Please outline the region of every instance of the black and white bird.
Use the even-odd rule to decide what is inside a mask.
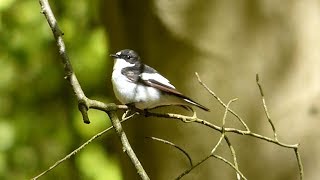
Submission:
[[[191,106],[196,106],[206,111],[209,111],[209,109],[202,105],[192,100],[178,91],[176,89],[168,80],[151,67],[140,62],[140,58],[136,52],[132,50],[126,49],[120,51],[115,54],[109,55],[115,59],[114,64],[112,76],[112,80],[113,88],[115,95],[120,102],[124,104],[128,104],[133,105],[137,108],[142,110],[146,110],[151,109],[162,106],[178,105],[191,108]]]

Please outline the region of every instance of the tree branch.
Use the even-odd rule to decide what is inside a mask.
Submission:
[[[59,27],[50,6],[48,2],[48,0],[40,0],[39,2],[41,6],[41,11],[44,15],[53,33],[59,52],[64,68],[65,75],[65,79],[67,79],[73,90],[74,94],[75,94],[78,101],[79,107],[79,109],[83,117],[84,122],[88,124],[90,123],[89,119],[86,112],[88,109],[87,105],[86,107],[86,102],[87,98],[82,90],[80,85],[73,71],[73,69],[66,51],[66,48],[62,37],[63,33]]]
[[[212,129],[222,132],[222,127],[219,126],[209,122],[203,119],[177,114],[171,113],[167,113],[161,114],[163,113],[148,112],[147,115],[148,116],[160,117],[170,119],[176,119],[180,120],[184,122],[192,122],[204,125]],[[225,132],[230,133],[234,133],[242,135],[245,135],[253,137],[269,142],[273,143],[286,148],[295,148],[299,145],[297,144],[289,144],[283,143],[279,141],[275,141],[274,139],[249,131],[245,131],[233,128],[224,128]]]
[[[96,101],[88,99],[81,88],[79,81],[77,79],[66,51],[66,48],[62,36],[63,34],[59,27],[49,4],[47,0],[39,0],[41,7],[41,11],[44,15],[53,33],[59,52],[64,67],[65,77],[68,81],[71,86],[76,97],[78,101],[78,108],[82,115],[84,123],[90,124],[90,121],[87,112],[89,108],[97,109],[105,111],[109,116],[116,131],[118,136],[119,136],[123,146],[124,150],[137,170],[137,172],[143,180],[149,179],[149,178],[142,166],[131,147],[127,138],[121,126],[121,124],[114,110],[118,109],[119,107],[112,103],[107,105],[103,103]]]
[[[136,156],[133,150],[130,145],[128,140],[122,128],[121,123],[119,120],[118,116],[117,116],[115,111],[109,111],[108,114],[112,122],[113,126],[120,138],[121,142],[123,146],[123,150],[129,157],[134,165],[136,169],[138,174],[140,175],[141,179],[145,180],[150,179],[143,168],[140,162]]]

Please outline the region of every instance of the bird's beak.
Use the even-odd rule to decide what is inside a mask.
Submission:
[[[110,57],[117,58],[118,58],[118,55],[116,54],[110,54]]]

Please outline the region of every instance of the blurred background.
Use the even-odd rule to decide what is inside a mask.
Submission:
[[[167,0],[137,1],[123,0],[113,1],[58,0],[49,2],[63,32],[68,53],[76,74],[87,96],[107,103],[116,102],[110,81],[113,63],[108,54],[127,48],[137,50],[145,63],[155,68],[170,80],[182,92],[211,109],[210,114],[197,109],[198,116],[220,126],[224,109],[197,82],[194,72],[198,72],[204,82],[225,102],[236,97],[240,99],[231,106],[248,124],[252,131],[272,137],[272,132],[264,113],[258,89],[255,83],[255,74],[259,73],[270,113],[278,132],[279,139],[286,143],[300,143],[306,179],[317,180],[320,176],[320,134],[319,130],[320,118],[320,0],[297,1],[259,0],[255,1],[243,0],[239,1],[233,0],[195,0],[173,1]],[[44,17],[41,13],[38,1],[30,0],[19,1],[13,0],[0,0],[0,179],[28,179],[38,174],[78,147],[92,136],[111,125],[108,118],[103,112],[89,110],[90,124],[84,124],[77,108],[76,100],[69,85],[63,78],[64,74],[52,33]],[[188,162],[184,155],[171,147],[145,139],[146,136],[154,136],[172,141],[189,152],[195,162],[208,155],[219,138],[219,133],[200,125],[156,118],[137,117],[123,124],[133,148],[151,179],[174,179],[188,167]],[[122,150],[115,132],[111,131],[89,145],[82,151],[47,174],[41,179],[90,179],[94,180],[107,179],[119,180],[124,179],[139,179],[134,168]],[[230,134],[230,138],[237,153],[240,169],[248,179],[298,179],[298,166],[293,151],[253,138]],[[187,175],[184,179],[235,179],[235,173],[229,166],[215,159],[210,159]],[[227,146],[224,142],[217,152],[226,158],[232,159]],[[242,128],[234,118],[229,116],[226,124],[231,127]],[[174,107],[160,111],[178,111]]]

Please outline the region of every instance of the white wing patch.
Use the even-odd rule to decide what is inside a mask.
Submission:
[[[170,87],[174,89],[176,88],[171,84],[170,84],[169,80],[157,73],[142,73],[141,76],[142,80],[151,80],[151,79],[159,82],[160,83]]]

